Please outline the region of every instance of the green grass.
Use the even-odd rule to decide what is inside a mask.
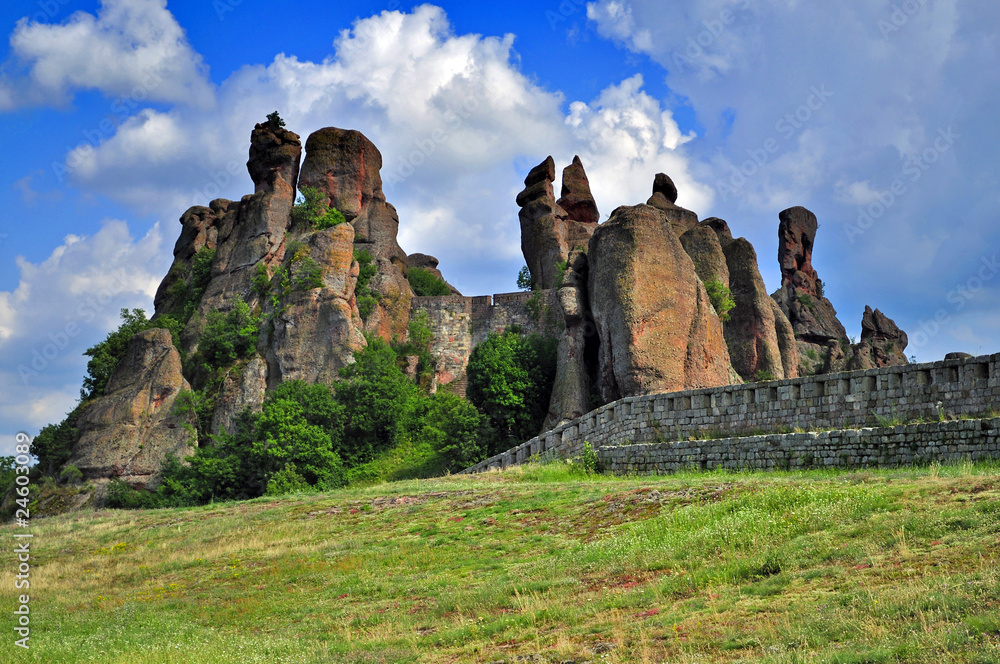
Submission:
[[[394,483],[330,493],[159,511],[76,513],[32,522],[31,651],[6,655],[5,661],[82,662],[515,662],[1000,662],[1000,465],[966,464],[918,469],[783,473],[688,473],[665,477],[582,476],[561,462],[479,475]],[[0,587],[2,606],[14,607],[13,553],[6,553]]]

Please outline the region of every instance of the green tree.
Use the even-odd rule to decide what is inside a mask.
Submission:
[[[469,400],[483,412],[499,437],[491,443],[490,453],[495,453],[511,443],[522,442],[536,435],[540,429],[546,415],[555,375],[557,341],[537,335],[526,336],[513,331],[507,331],[502,334],[491,333],[485,341],[473,350],[467,366],[468,386],[467,393]]]
[[[330,488],[344,484],[344,471],[341,458],[336,449],[341,446],[344,436],[344,408],[336,401],[329,387],[322,384],[309,385],[301,381],[291,381],[282,384],[269,395],[257,420],[256,434],[251,453],[251,465],[259,475],[258,484],[265,487],[275,474],[290,465],[294,466],[294,471],[310,485],[322,488]]]
[[[470,402],[450,393],[439,391],[426,399],[424,411],[419,419],[420,425],[419,435],[422,441],[429,443],[442,461],[442,471],[453,472],[469,467],[486,457],[487,445],[483,430],[485,418]]]
[[[77,406],[60,424],[51,424],[43,428],[31,442],[30,453],[38,459],[38,467],[43,475],[54,477],[58,475],[60,468],[68,461],[72,454],[72,449],[79,437],[79,433],[75,423],[82,407]]]
[[[534,286],[533,280],[529,269],[527,265],[524,265],[520,270],[517,277],[517,287],[522,290],[532,290]]]
[[[356,362],[341,370],[341,375],[344,379],[334,386],[337,399],[345,408],[346,419],[344,443],[342,447],[342,456],[350,467],[369,460],[377,453],[395,445],[403,423],[412,407],[418,390],[397,365],[397,353],[381,339],[372,336],[367,347],[355,354]]]
[[[326,196],[319,189],[308,187],[301,187],[300,196],[292,207],[291,214],[294,221],[303,224],[316,230],[324,230],[347,221],[344,215],[334,207],[328,207],[325,201]]]

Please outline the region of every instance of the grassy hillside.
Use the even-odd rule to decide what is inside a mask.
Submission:
[[[27,654],[7,643],[3,661],[145,663],[168,662],[759,662],[1000,662],[1000,465],[835,473],[703,474],[633,478],[576,475],[562,463],[473,476],[406,482],[313,495],[157,511],[80,513],[33,521],[32,648]],[[0,602],[15,606],[13,553],[6,553],[0,583]],[[15,527],[5,526],[8,543]]]

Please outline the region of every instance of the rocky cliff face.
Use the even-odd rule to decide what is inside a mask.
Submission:
[[[599,213],[589,188],[589,182],[579,157],[575,157],[571,165],[564,169],[560,201],[554,199],[555,163],[551,156],[530,171],[524,182],[526,187],[517,197],[516,202],[521,208],[519,214],[522,250],[535,287],[545,289],[554,287],[571,250],[586,248],[599,220]]]
[[[168,453],[181,459],[194,453],[194,421],[192,415],[180,415],[174,412],[174,404],[181,391],[191,388],[182,374],[180,355],[174,346],[169,332],[160,328],[139,333],[131,340],[124,357],[110,378],[105,395],[92,402],[81,414],[77,421],[80,437],[69,463],[76,466],[87,480],[120,477],[138,487],[153,483]]]
[[[730,363],[721,323],[695,270],[694,264],[681,245],[669,214],[649,204],[615,209],[610,219],[599,227],[591,240],[588,254],[590,303],[600,342],[598,382],[603,401],[609,401],[625,396],[727,384],[730,380]]]

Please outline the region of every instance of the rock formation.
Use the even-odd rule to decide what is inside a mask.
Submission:
[[[517,197],[516,202],[521,208],[519,214],[522,250],[536,288],[553,288],[561,271],[560,265],[567,260],[571,250],[586,248],[597,224],[599,213],[589,188],[589,182],[579,157],[575,157],[573,163],[564,170],[561,197],[557,203],[554,196],[555,163],[551,156],[530,171],[524,182],[526,187]],[[563,202],[570,207],[569,211],[562,207]]]
[[[699,276],[705,284],[715,281],[724,289],[729,289],[735,306],[724,317],[724,332],[733,366],[743,380],[750,381],[767,378],[780,379],[797,376],[798,359],[791,327],[784,315],[768,295],[759,270],[756,254],[749,242],[742,238],[734,240],[726,221],[711,217],[681,235],[681,244],[694,262]]]
[[[698,218],[694,212],[680,207],[675,204],[678,194],[676,187],[667,174],[659,173],[654,176],[652,196],[647,200],[647,204],[663,211],[675,233],[678,237],[697,226]]]
[[[598,342],[590,312],[587,284],[588,272],[588,255],[579,249],[570,253],[567,267],[563,275],[558,293],[564,327],[559,339],[556,374],[547,417],[542,430],[547,430],[561,423],[578,417],[590,410],[593,366]]]
[[[728,384],[731,379],[731,368],[721,323],[695,270],[694,264],[681,245],[667,213],[656,206],[619,207],[595,232],[588,251],[590,305],[600,341],[598,381],[602,400],[609,401],[625,396]]]
[[[139,486],[154,481],[167,454],[191,454],[196,421],[172,407],[182,389],[202,390],[212,412],[198,423],[212,434],[233,432],[242,411],[259,411],[268,392],[286,380],[332,383],[366,343],[365,332],[390,340],[405,337],[414,297],[406,276],[413,266],[443,278],[436,258],[422,254],[406,255],[397,242],[399,217],[382,192],[380,151],[358,131],[324,128],[308,137],[300,173],[302,143],[297,135],[269,121],[253,128],[247,165],[255,191],[238,201],[218,199],[183,213],[173,264],[156,293],[154,319],[180,331],[178,349],[165,328],[136,334],[103,395],[87,403],[76,418],[80,433],[71,461],[91,480],[120,476]],[[734,239],[726,221],[714,217],[699,223],[697,215],[676,205],[677,189],[667,174],[656,174],[648,204],[618,207],[603,225],[580,157],[563,169],[560,199],[554,197],[555,163],[551,156],[530,171],[517,198],[524,256],[535,284],[544,293],[416,301],[438,313],[433,346],[439,357],[438,380],[459,383],[475,339],[504,326],[538,323],[534,331],[559,337],[556,377],[545,428],[578,417],[599,404],[622,397],[798,375],[800,359],[808,372],[865,368],[905,363],[906,335],[878,310],[865,309],[860,342],[851,347],[811,263],[817,218],[802,207],[779,214],[781,288],[768,298],[752,246],[743,238]],[[204,331],[237,305],[260,323],[255,346],[220,368],[205,364]],[[337,208],[348,222],[327,227],[293,210],[297,190],[316,189],[320,208]],[[735,306],[720,319],[705,284],[715,292],[729,291]],[[416,374],[416,360],[411,356],[408,370]]]
[[[406,334],[412,295],[406,276],[408,267],[405,253],[397,243],[399,220],[395,208],[385,200],[380,173],[383,158],[374,144],[358,131],[330,127],[318,130],[309,137],[306,144],[306,154],[299,181],[299,188],[310,187],[321,191],[327,204],[341,211],[356,233],[354,241],[373,255],[379,270],[370,287],[379,297],[379,304],[365,322],[365,330],[388,339]]]
[[[861,342],[839,348],[831,348],[825,372],[864,370],[888,366],[909,364],[904,351],[908,343],[907,335],[890,319],[877,309],[866,306],[862,320]]]
[[[439,262],[436,257],[420,253],[415,253],[407,255],[407,261],[410,268],[417,268],[426,270],[443,281],[451,291],[453,295],[461,295],[457,288],[447,282],[442,273],[438,268]]]
[[[69,463],[77,467],[86,479],[119,477],[139,486],[145,486],[155,479],[168,453],[180,458],[194,453],[194,423],[192,415],[176,415],[173,407],[179,392],[191,388],[182,375],[180,354],[174,346],[169,332],[160,328],[139,333],[131,339],[124,357],[111,375],[104,395],[91,402],[81,413],[77,420],[80,436]]]
[[[759,272],[756,254],[751,244],[745,238],[739,238],[727,244],[725,252],[730,278],[730,287],[735,304],[724,324],[725,335],[734,368],[744,380],[749,381],[786,378],[796,375],[794,366],[786,373],[778,338],[775,309]]]
[[[781,286],[772,296],[790,322],[794,331],[802,364],[801,373],[806,374],[816,373],[830,354],[830,348],[847,340],[846,331],[838,319],[832,303],[824,296],[822,283],[811,263],[815,237],[818,225],[815,215],[804,207],[793,207],[779,213],[779,230],[778,260],[781,270]]]

